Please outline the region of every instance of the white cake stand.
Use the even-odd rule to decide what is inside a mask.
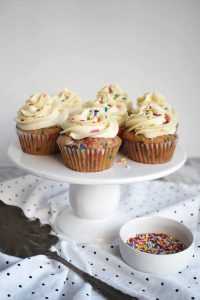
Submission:
[[[166,176],[173,173],[182,167],[186,160],[186,152],[178,145],[171,161],[167,163],[158,165],[147,165],[134,162],[128,159],[126,164],[116,162],[124,156],[118,154],[112,168],[103,172],[91,173],[86,173],[76,172],[69,169],[63,164],[61,155],[43,156],[34,156],[26,154],[22,151],[20,146],[17,142],[10,145],[8,149],[8,154],[11,160],[19,167],[34,175],[48,179],[70,183],[69,196],[69,200],[71,207],[71,211],[65,211],[57,219],[54,225],[54,230],[59,234],[67,238],[72,238],[80,242],[105,242],[112,241],[117,235],[119,228],[128,218],[124,213],[118,210],[118,206],[120,199],[120,184],[124,184],[156,179]]]

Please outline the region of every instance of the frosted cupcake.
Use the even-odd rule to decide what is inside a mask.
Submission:
[[[153,94],[147,94],[150,95],[154,95],[154,96],[148,96],[148,101],[144,100],[136,102],[139,104],[134,110],[133,114],[129,118],[126,124],[126,129],[123,135],[124,149],[130,159],[139,162],[149,164],[158,164],[168,162],[172,157],[176,146],[177,138],[176,132],[177,124],[177,118],[176,114],[174,110],[166,101],[163,97],[159,97],[160,94],[156,93],[156,100],[155,100],[155,93]]]
[[[16,128],[18,137],[23,151],[26,153],[34,155],[46,155],[53,154],[59,151],[56,141],[58,137],[61,130],[60,124],[64,122],[68,116],[68,112],[64,108],[62,111],[56,100],[51,98],[47,93],[41,93],[33,96],[27,100],[25,105],[20,108],[17,114],[16,121]]]
[[[74,92],[67,89],[65,89],[53,97],[57,100],[61,110],[67,109],[68,113],[71,114],[77,113],[81,111],[82,107],[82,101],[78,95]]]
[[[118,124],[116,120],[110,118],[103,109],[98,107],[94,108],[85,108],[81,114],[70,116],[66,122],[62,126],[63,130],[57,142],[61,151],[65,163],[67,167],[73,170],[81,172],[95,172],[102,171],[111,167],[112,167],[114,159],[121,144],[121,139],[117,136],[118,130]]]

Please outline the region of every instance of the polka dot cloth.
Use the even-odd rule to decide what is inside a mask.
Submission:
[[[190,227],[195,234],[195,254],[190,265],[184,270],[172,275],[162,276],[147,274],[132,269],[123,262],[120,256],[117,240],[108,245],[77,244],[74,242],[61,240],[53,249],[58,251],[63,257],[87,272],[107,282],[111,285],[141,299],[164,300],[176,300],[200,299],[200,242],[199,225],[200,185],[190,185],[156,181],[122,186],[122,199],[120,207],[127,215],[127,219],[134,218],[145,215],[156,215],[174,218]],[[53,300],[68,299],[83,300],[88,299],[95,300],[104,298],[95,292],[89,284],[85,284],[78,276],[59,263],[41,255],[23,260],[0,253],[0,300],[13,299],[17,300],[26,299],[49,299]],[[56,217],[60,215],[63,210],[68,208],[68,184],[44,180],[30,175],[26,175],[0,183],[0,199],[9,204],[21,206],[28,217],[38,217],[44,222],[54,223]]]

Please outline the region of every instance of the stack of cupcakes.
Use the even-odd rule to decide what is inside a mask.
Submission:
[[[76,93],[66,89],[56,95],[51,96],[46,93],[36,94],[26,101],[25,105],[21,107],[17,114],[16,123],[17,132],[22,149],[26,153],[34,155],[48,155],[57,153],[60,149],[65,165],[70,169],[81,172],[96,172],[105,170],[111,167],[123,141],[123,152],[132,160],[140,163],[151,164],[167,163],[172,158],[177,142],[177,116],[174,110],[160,93],[147,93],[137,99],[136,107],[132,109],[132,103],[127,94],[118,85],[110,85],[102,88],[98,93],[95,100],[83,104],[80,98]]]

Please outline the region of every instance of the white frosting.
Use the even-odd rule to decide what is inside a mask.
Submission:
[[[68,120],[61,125],[63,129],[62,133],[69,134],[73,139],[77,140],[89,137],[92,138],[113,138],[117,135],[119,128],[117,121],[108,117],[110,116],[105,112],[105,110],[99,107],[94,107],[92,108],[85,108],[80,114],[69,116]]]
[[[102,88],[97,94],[97,99],[100,98],[105,98],[109,100],[113,100],[117,102],[121,102],[124,103],[129,113],[131,110],[132,106],[132,102],[129,98],[127,94],[117,85],[110,85]]]
[[[127,109],[124,103],[115,101],[111,98],[107,97],[101,97],[94,101],[86,102],[85,107],[101,107],[105,109],[109,116],[113,118],[118,122],[119,126],[121,126],[125,124],[127,120],[128,116]]]
[[[154,103],[158,105],[167,111],[171,113],[176,114],[175,110],[173,109],[167,101],[164,96],[157,92],[153,92],[151,93],[146,93],[143,95],[137,98],[137,106],[145,105],[145,104],[147,105],[151,103]]]
[[[68,112],[66,109],[62,109],[59,106],[57,101],[49,96],[47,93],[38,93],[27,100],[25,105],[21,107],[17,114],[16,120],[17,126],[23,130],[34,130],[39,129],[46,128],[59,125],[65,121],[68,116]]]
[[[81,100],[76,93],[67,89],[65,89],[58,94],[54,96],[57,101],[58,99],[58,104],[61,109],[62,110],[67,109],[69,113],[70,114],[74,114],[80,112],[82,108],[82,102]]]
[[[148,138],[155,138],[159,136],[171,134],[175,134],[176,130],[177,122],[176,114],[170,109],[166,110],[166,109],[158,105],[155,101],[146,103],[145,101],[133,111],[134,112],[129,118],[126,124],[128,131],[134,131],[137,135],[141,134]]]

